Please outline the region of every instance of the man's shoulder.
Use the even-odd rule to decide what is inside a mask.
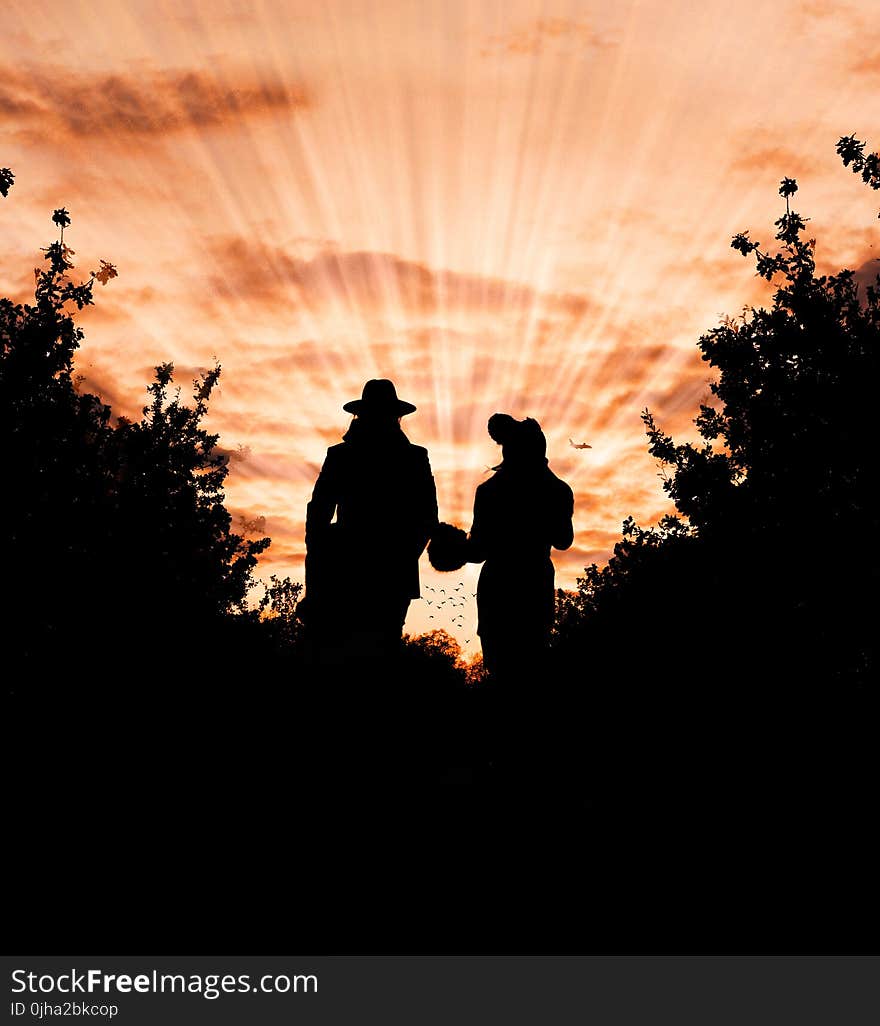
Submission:
[[[399,448],[397,458],[405,465],[415,467],[429,465],[429,457],[427,448],[407,441]]]
[[[357,459],[359,455],[357,448],[350,445],[344,441],[328,447],[325,459],[325,465],[338,465],[352,458]],[[398,459],[402,459],[413,464],[429,464],[428,450],[424,447],[407,442],[398,449]]]
[[[348,452],[348,448],[344,442],[341,442],[328,447],[324,462],[324,468],[337,466],[346,459]]]

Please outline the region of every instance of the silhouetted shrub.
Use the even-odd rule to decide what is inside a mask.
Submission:
[[[872,497],[875,438],[874,389],[880,321],[880,290],[874,285],[861,296],[852,271],[816,275],[813,239],[804,240],[805,220],[789,206],[798,184],[788,177],[779,185],[786,212],[776,221],[778,252],[765,251],[744,232],[733,237],[732,247],[756,259],[757,273],[776,287],[771,309],[748,309],[701,336],[702,357],[716,372],[712,404],[701,406],[696,422],[703,444],[677,444],[644,412],[650,451],[665,467],[664,486],[678,512],[648,530],[628,519],[607,567],[588,567],[575,595],[562,602],[555,640],[560,657],[577,667],[584,658],[649,694],[667,684],[712,690],[729,685],[770,689],[867,681],[873,668],[871,595],[877,587],[877,507]]]
[[[7,573],[2,616],[20,671],[13,689],[46,685],[57,691],[71,687],[70,665],[80,663],[84,690],[103,684],[119,690],[121,682],[137,675],[173,681],[180,664],[208,666],[219,657],[224,616],[245,607],[257,556],[270,540],[249,541],[234,533],[224,502],[225,459],[216,449],[217,436],[207,433],[202,424],[221,367],[206,372],[195,382],[191,406],[171,391],[173,365],[161,364],[149,389],[150,400],[138,422],[112,417],[110,408],[96,396],[81,391],[74,374],[74,356],[84,336],[71,311],[92,303],[95,281],[106,284],[117,272],[107,261],[83,283],[70,278],[72,252],[63,239],[70,217],[63,207],[52,214],[61,235],[44,250],[46,267],[35,269],[35,303],[26,305],[0,299],[0,431],[7,495],[0,533]]]

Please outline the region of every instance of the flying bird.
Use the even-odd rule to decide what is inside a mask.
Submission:
[[[572,438],[569,438],[569,441],[572,448],[579,450],[591,449],[593,447],[586,443],[575,443]]]

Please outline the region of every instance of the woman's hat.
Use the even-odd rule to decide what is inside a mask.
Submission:
[[[497,413],[490,416],[487,427],[490,437],[502,446],[505,459],[512,458],[516,460],[535,458],[546,458],[546,439],[537,421],[529,417],[519,421],[509,415]]]
[[[343,407],[344,411],[357,415],[365,413],[385,413],[397,417],[401,417],[410,414],[416,410],[415,405],[398,399],[394,383],[387,379],[372,379],[367,381],[363,387],[361,398],[347,402]]]

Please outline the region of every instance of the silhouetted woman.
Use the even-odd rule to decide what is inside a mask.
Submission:
[[[411,444],[400,426],[400,419],[416,410],[416,406],[398,399],[393,382],[376,378],[365,383],[361,399],[347,402],[342,409],[356,415],[341,443],[330,447],[307,508],[305,625],[319,659],[346,661],[389,656],[399,644],[410,600],[420,596],[418,562],[437,520],[436,491],[426,448]]]
[[[502,679],[528,675],[538,667],[548,645],[555,612],[554,566],[550,558],[551,546],[564,551],[573,543],[573,491],[550,470],[546,456],[546,440],[538,422],[530,418],[520,421],[504,414],[494,414],[487,423],[490,436],[502,446],[503,460],[490,479],[476,487],[473,522],[467,546],[469,562],[484,561],[477,589],[478,627],[485,665],[490,674]]]

